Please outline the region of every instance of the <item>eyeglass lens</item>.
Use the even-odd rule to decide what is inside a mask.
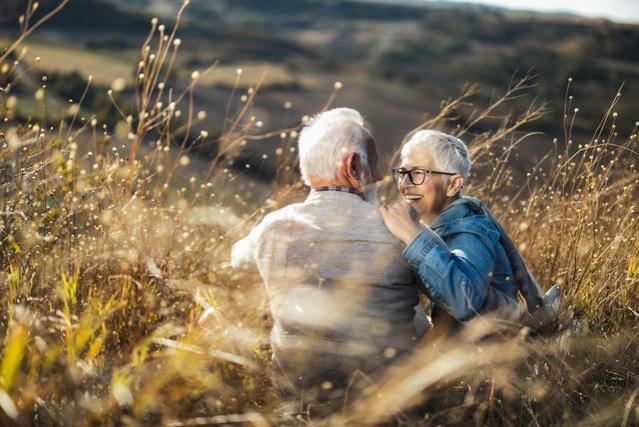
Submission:
[[[411,170],[404,170],[398,169],[400,170],[394,170],[394,181],[399,185],[407,174],[410,182],[414,185],[419,185],[424,183],[426,175],[425,171],[419,169]]]

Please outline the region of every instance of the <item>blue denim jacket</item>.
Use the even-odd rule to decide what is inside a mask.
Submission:
[[[491,218],[475,211],[466,203],[455,203],[444,210],[432,225],[421,232],[404,250],[402,254],[415,270],[425,286],[425,290],[435,307],[443,309],[458,321],[468,320],[480,312],[493,310],[505,304],[517,306],[517,287],[513,277],[513,270],[505,250],[500,241],[500,235]]]

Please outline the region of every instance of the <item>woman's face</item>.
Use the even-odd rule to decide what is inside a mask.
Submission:
[[[423,184],[413,185],[406,174],[398,184],[399,191],[403,195],[404,199],[408,202],[418,211],[425,222],[430,223],[441,213],[446,206],[449,200],[447,193],[448,180],[446,175],[432,174],[426,174]],[[410,169],[419,167],[431,170],[439,170],[431,153],[420,150],[413,150],[402,157],[400,167],[406,169]]]

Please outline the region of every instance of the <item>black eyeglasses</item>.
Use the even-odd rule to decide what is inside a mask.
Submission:
[[[450,176],[457,175],[457,173],[437,171],[419,167],[409,169],[401,168],[392,168],[392,175],[393,181],[397,186],[403,181],[405,176],[408,176],[410,183],[414,185],[418,185],[422,184],[428,180],[434,174],[446,175]]]

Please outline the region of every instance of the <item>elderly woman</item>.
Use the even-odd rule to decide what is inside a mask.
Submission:
[[[497,311],[504,317],[519,321],[526,309],[519,304],[518,291],[526,303],[528,313],[536,313],[535,322],[545,323],[549,311],[541,290],[527,268],[520,254],[502,227],[479,200],[461,195],[471,167],[471,160],[466,145],[458,138],[435,130],[423,130],[414,134],[401,150],[401,166],[393,169],[393,179],[406,202],[379,208],[385,223],[392,234],[406,245],[402,255],[419,275],[433,304],[432,316],[435,329],[439,323],[454,325],[472,318],[479,313]],[[559,289],[555,288],[549,297],[554,299],[553,304],[558,305]]]

